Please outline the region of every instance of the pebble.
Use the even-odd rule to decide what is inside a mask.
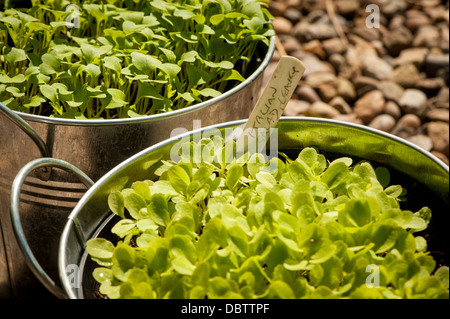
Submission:
[[[377,28],[367,28],[366,25],[359,25],[361,26],[357,26],[352,30],[353,34],[354,34],[365,40],[369,42],[375,41],[380,39],[380,33]]]
[[[398,57],[393,60],[393,66],[396,67],[400,65],[407,64],[414,64],[419,70],[422,66],[428,53],[429,53],[429,49],[427,48],[422,47],[418,47],[416,48],[409,48],[402,51]]]
[[[283,14],[283,16],[289,20],[294,25],[299,22],[302,17],[302,15],[300,11],[294,7],[290,7],[292,8],[288,8]]]
[[[444,52],[449,52],[450,45],[449,44],[449,32],[448,23],[447,26],[441,28],[441,32],[440,49]]]
[[[428,123],[426,127],[427,134],[431,139],[433,143],[433,148],[434,150],[442,153],[448,157],[449,155],[449,127],[448,123],[438,121],[434,121]]]
[[[425,116],[428,120],[433,121],[440,121],[444,122],[449,123],[449,109],[437,108],[429,110],[425,114]]]
[[[404,26],[406,21],[406,17],[403,15],[395,15],[390,21],[388,26],[389,30],[393,30],[400,27]]]
[[[352,109],[350,106],[343,97],[339,96],[335,96],[329,101],[329,105],[333,106],[336,109],[342,114],[348,114],[352,113]]]
[[[402,115],[401,109],[400,108],[397,103],[396,103],[393,101],[387,101],[385,105],[385,108],[384,113],[389,115],[393,117],[396,120],[398,120]]]
[[[297,95],[300,100],[302,100],[306,101],[310,103],[315,103],[313,102],[321,101],[320,97],[317,93],[311,86],[307,85],[300,85],[296,92]]]
[[[431,18],[433,23],[444,22],[449,23],[449,14],[448,5],[446,9],[444,6],[437,6],[433,7],[425,7],[424,10],[427,14]]]
[[[320,60],[315,54],[308,52],[302,51],[302,55],[300,61],[301,59],[303,63],[308,66],[305,71],[304,76],[305,77],[307,77],[313,74],[320,73],[328,73],[332,74],[336,73],[332,65],[327,62]]]
[[[339,77],[336,82],[337,84],[337,94],[343,98],[348,102],[351,102],[355,100],[357,96],[355,88],[352,82],[349,80],[345,78],[341,77]]]
[[[324,40],[322,43],[323,50],[325,51],[328,56],[330,56],[334,54],[341,54],[345,53],[347,49],[347,45],[339,38],[332,38],[330,39]]]
[[[417,68],[414,64],[410,63],[402,65],[401,65],[393,70],[393,71],[389,77],[389,79],[395,82],[405,88],[410,88],[415,87],[416,83],[421,80],[421,76]]]
[[[385,132],[389,132],[393,129],[396,124],[396,119],[392,116],[388,114],[381,114],[377,116],[368,124],[368,126]]]
[[[361,96],[373,90],[374,90],[378,89],[379,85],[379,81],[373,78],[364,76],[360,76],[356,78],[353,81],[357,96]]]
[[[304,114],[310,107],[310,103],[307,102],[302,100],[292,99],[287,103],[287,104],[283,114],[286,116],[299,116]]]
[[[302,49],[302,45],[300,43],[294,36],[290,35],[280,35],[279,37],[284,49],[285,49],[286,53],[290,54],[295,51],[299,51]]]
[[[396,125],[391,132],[393,134],[403,138],[407,138],[411,136],[416,135],[416,133],[421,125],[422,124],[420,119],[417,115],[411,114],[406,114],[403,116],[398,120]]]
[[[324,59],[325,59],[327,55],[322,46],[321,42],[317,40],[313,40],[303,44],[302,47],[304,51],[309,52],[314,54],[323,60]]]
[[[328,104],[321,101],[320,101],[313,103],[306,113],[307,113],[307,115],[315,117],[328,118],[330,119],[340,114],[340,112],[333,107]]]
[[[337,95],[337,90],[334,84],[335,83],[323,83],[317,86],[319,94],[323,101],[328,103],[331,99]]]
[[[448,87],[443,87],[436,96],[436,100],[443,103],[447,103],[447,107],[448,109],[448,105],[450,98],[450,92]]]
[[[374,90],[368,93],[367,93],[355,102],[354,111],[355,115],[359,118],[366,124],[370,123],[375,117],[383,112],[385,105],[385,99],[382,92],[378,90]]]
[[[425,93],[419,90],[415,89],[406,89],[402,97],[400,98],[399,105],[403,111],[403,112],[408,113],[417,114],[415,115],[421,116],[424,112],[427,106],[427,97]]]
[[[434,77],[438,76],[449,79],[448,78],[449,68],[449,54],[431,53],[426,57],[424,64],[424,69],[426,73],[429,77]]]
[[[449,91],[449,26],[448,1],[434,0],[332,0],[337,20],[345,33],[346,41],[338,35],[327,11],[326,0],[274,0],[269,2],[269,10],[275,18],[273,22],[279,38],[287,53],[303,61],[307,69],[284,113],[287,116],[318,116],[366,125],[407,139],[448,163]],[[366,7],[371,4],[378,5],[381,11],[379,28],[368,28]],[[272,59],[275,67],[280,55],[276,50]]]
[[[339,74],[342,67],[343,68],[346,64],[346,60],[344,56],[340,54],[335,53],[335,54],[330,55],[328,59],[329,63],[333,66],[337,73]]]
[[[270,1],[269,4],[269,9],[273,16],[281,16],[284,14],[282,13],[286,11],[286,6],[284,2],[280,1]]]
[[[334,27],[330,24],[311,24],[305,21],[302,21],[295,25],[294,30],[294,35],[302,42],[308,42],[314,40],[324,40],[336,37],[338,36]]]
[[[424,47],[431,48],[439,46],[440,37],[440,33],[439,29],[434,26],[427,25],[420,27],[417,33],[412,42],[413,47]]]
[[[422,26],[431,24],[431,20],[427,14],[425,12],[414,9],[405,12],[406,22],[405,20],[405,25],[410,31],[414,32]]]
[[[416,87],[418,89],[431,96],[435,96],[440,90],[442,88],[445,86],[445,82],[443,78],[438,77],[436,78],[424,78],[417,82]]]
[[[398,104],[400,100],[404,93],[404,88],[395,82],[391,81],[381,81],[378,88],[382,91],[384,95],[387,100],[391,100],[397,102]]]
[[[306,76],[306,82],[313,87],[317,87],[322,84],[329,83],[333,83],[336,81],[336,77],[333,73],[327,72],[319,72]]]
[[[358,0],[334,0],[334,4],[336,8],[336,12],[341,15],[346,17],[353,16],[360,8],[360,4]]]
[[[380,0],[380,2],[379,6],[382,13],[389,17],[391,17],[396,14],[402,13],[406,10],[407,6],[407,4],[405,0],[394,0],[396,1],[388,0]]]
[[[401,51],[411,46],[412,40],[413,42],[413,37],[412,33],[408,29],[404,27],[400,27],[385,33],[382,40],[388,52],[393,56],[398,56]]]
[[[291,21],[281,16],[279,16],[272,20],[272,24],[277,35],[289,35],[291,34],[293,29],[293,25]]]
[[[431,139],[431,138],[426,135],[420,134],[416,135],[414,135],[410,137],[406,138],[409,141],[427,151],[431,151],[433,147],[433,143]]]
[[[383,80],[389,77],[393,69],[391,65],[383,59],[379,58],[379,57],[374,55],[370,55],[362,60],[362,70],[363,74],[367,76],[372,77],[378,80]]]

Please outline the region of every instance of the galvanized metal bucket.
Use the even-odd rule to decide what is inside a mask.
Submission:
[[[295,156],[302,148],[310,146],[316,147],[330,159],[334,156],[350,156],[356,159],[369,160],[374,166],[382,165],[390,169],[392,183],[398,183],[408,189],[408,202],[422,206],[428,205],[434,213],[431,227],[433,232],[430,236],[429,249],[445,252],[442,263],[448,264],[448,243],[449,167],[430,153],[403,139],[365,126],[332,120],[292,117],[282,117],[277,126],[279,150]],[[195,140],[219,129],[222,135],[227,129],[236,128],[246,122],[242,120],[222,124],[198,130],[165,140],[134,155],[112,169],[95,183],[84,195],[72,211],[64,228],[59,244],[58,265],[62,288],[53,286],[48,282],[48,286],[56,295],[71,298],[91,298],[95,289],[95,283],[92,277],[92,269],[97,266],[90,260],[85,250],[86,240],[100,236],[107,237],[111,235],[110,230],[115,221],[115,215],[108,210],[107,197],[111,190],[115,190],[130,186],[135,181],[154,178],[152,167],[162,159],[169,159],[171,150],[176,144],[187,139]],[[88,178],[76,168],[67,163],[50,159],[39,159],[30,163],[17,176],[12,192],[11,212],[14,223],[20,229],[16,204],[20,191],[20,185],[28,171],[33,168],[55,165],[77,174],[85,183],[89,184]],[[47,275],[34,263],[35,273],[42,277]],[[25,241],[25,253],[27,249]]]
[[[12,182],[18,171],[34,158],[49,157],[63,160],[77,166],[95,181],[116,165],[145,148],[171,137],[171,133],[180,134],[200,126],[204,127],[224,122],[247,118],[260,94],[265,69],[271,60],[275,47],[275,37],[272,37],[269,48],[260,52],[261,60],[254,65],[252,74],[243,82],[219,96],[204,102],[182,109],[166,113],[136,118],[103,120],[80,120],[53,118],[14,112],[0,103],[0,222],[4,240],[0,239],[0,298],[17,297],[41,297],[45,291],[29,270],[15,240],[9,216],[9,199]],[[24,195],[21,205],[22,221],[24,232],[38,259],[46,270],[57,275],[55,249],[59,236],[57,229],[61,230],[67,216],[87,188],[69,173],[44,167],[32,173],[24,185]]]

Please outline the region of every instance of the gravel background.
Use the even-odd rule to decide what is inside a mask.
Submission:
[[[449,161],[449,1],[435,0],[270,0],[269,9],[274,17],[273,24],[280,42],[266,73],[269,77],[281,54],[287,54],[299,58],[308,68],[283,114],[287,116],[305,116],[329,118],[358,123],[379,129],[404,138],[433,153],[448,165]],[[379,9],[379,27],[373,25],[376,14],[373,4]]]

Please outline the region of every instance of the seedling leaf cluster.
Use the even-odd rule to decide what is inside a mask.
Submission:
[[[261,63],[261,47],[268,46],[271,38],[274,34],[269,22],[270,16],[264,0],[112,0],[104,1],[32,0],[31,9],[7,9],[0,13],[0,101],[14,110],[34,114],[76,119],[125,118],[169,112],[216,97],[245,80],[250,63]]]
[[[365,160],[354,164],[352,158],[342,157],[330,162],[313,148],[304,148],[294,161],[284,155],[266,162],[260,153],[226,162],[215,149],[219,146],[208,139],[191,145],[192,153],[178,162],[162,161],[154,172],[159,178],[135,182],[127,188],[111,192],[108,198],[109,208],[121,219],[110,230],[119,237],[116,244],[103,238],[89,239],[86,251],[99,266],[92,272],[99,285],[99,292],[109,298],[268,298],[386,298],[390,299],[417,298],[448,298],[448,266],[439,267],[427,250],[427,241],[423,235],[431,219],[431,210],[426,206],[415,212],[400,208],[406,191],[399,185],[389,185],[389,171],[384,168],[375,168]],[[208,154],[202,162],[193,160],[197,153]]]

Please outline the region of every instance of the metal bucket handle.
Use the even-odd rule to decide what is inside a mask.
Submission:
[[[33,170],[44,167],[56,167],[74,173],[84,185],[90,188],[94,183],[85,173],[73,165],[62,160],[51,158],[39,158],[30,162],[19,171],[13,182],[11,190],[10,207],[11,219],[15,235],[28,265],[34,274],[47,289],[59,298],[67,298],[67,296],[63,290],[55,284],[54,280],[50,278],[38,262],[28,244],[21,224],[19,211],[20,195],[21,189],[25,179]]]
[[[6,106],[0,102],[0,110],[3,111],[7,118],[15,124],[30,137],[40,150],[42,157],[46,158],[51,157],[50,151],[43,139],[40,136],[29,124],[18,115]],[[42,167],[39,176],[43,180],[49,180],[51,170],[47,167]]]

